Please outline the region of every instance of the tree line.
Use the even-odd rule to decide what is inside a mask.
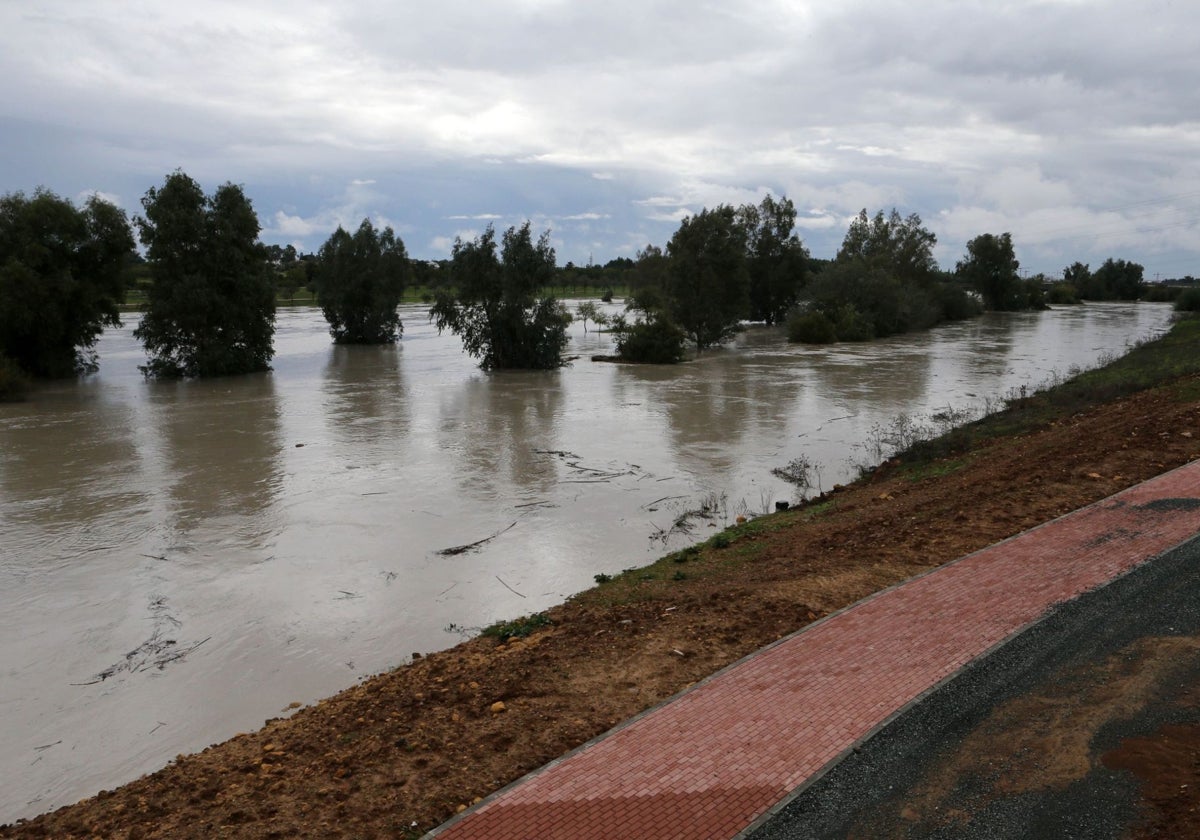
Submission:
[[[399,236],[366,220],[352,233],[339,226],[315,255],[261,242],[258,217],[241,187],[227,182],[209,195],[188,175],[177,170],[141,198],[143,213],[130,221],[122,210],[96,196],[78,207],[46,190],[0,197],[0,396],[27,381],[95,371],[95,344],[104,327],[119,325],[119,311],[131,273],[145,296],[145,314],[135,333],[148,354],[143,371],[152,377],[206,377],[267,370],[272,359],[276,294],[310,287],[337,343],[389,343],[403,334],[397,309],[405,289],[415,282],[430,291],[430,317],[440,330],[455,332],[484,369],[558,367],[572,315],[549,291],[555,286],[629,290],[625,312],[610,321],[592,304],[575,314],[613,331],[618,354],[624,360],[669,363],[684,359],[687,344],[699,352],[729,340],[746,320],[786,325],[790,340],[816,343],[873,339],[994,310],[1037,309],[1049,302],[1138,298],[1145,290],[1142,265],[1111,258],[1095,271],[1077,262],[1066,268],[1061,282],[1021,277],[1010,233],[983,234],[971,240],[953,272],[941,271],[932,254],[937,240],[916,215],[862,211],[852,222],[834,260],[813,259],[796,233],[796,212],[791,200],[768,195],[758,204],[710,207],[683,219],[664,249],[649,244],[635,256],[597,265],[558,267],[548,231],[536,236],[529,222],[497,235],[492,226],[470,242],[457,238],[448,261],[411,261]],[[146,257],[135,251],[134,230]]]

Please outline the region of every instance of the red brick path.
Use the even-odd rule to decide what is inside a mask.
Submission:
[[[768,647],[565,758],[530,775],[430,834],[442,840],[645,840],[731,838],[916,699],[1001,642],[1037,620],[1053,606],[1102,585],[1200,532],[1200,462],[1196,462],[876,595]]]

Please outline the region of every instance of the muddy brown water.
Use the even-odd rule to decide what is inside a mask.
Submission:
[[[136,370],[144,355],[131,334],[137,316],[101,338],[99,375],[40,388],[27,403],[0,407],[0,822],[35,815],[156,769],[179,753],[195,751],[423,652],[451,646],[463,632],[551,605],[592,584],[593,576],[647,563],[664,552],[703,539],[741,513],[754,514],[796,493],[769,471],[801,456],[811,461],[814,490],[844,481],[879,454],[880,436],[903,414],[924,425],[1117,354],[1169,324],[1166,305],[1106,304],[995,316],[883,342],[825,348],[790,346],[777,329],[750,329],[735,344],[680,367],[639,367],[590,362],[590,355],[611,352],[609,337],[574,326],[569,353],[581,357],[561,371],[482,373],[451,335],[438,336],[420,307],[404,308],[404,341],[395,348],[334,348],[316,309],[280,310],[273,373],[213,381],[149,383]],[[714,518],[672,524],[707,500],[716,502]],[[444,552],[485,539],[471,551]]]

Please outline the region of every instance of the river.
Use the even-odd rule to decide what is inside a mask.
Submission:
[[[678,367],[641,367],[591,362],[591,354],[612,352],[608,336],[573,325],[569,353],[581,357],[560,371],[482,373],[451,334],[439,336],[419,306],[403,308],[404,338],[395,348],[334,347],[318,309],[280,310],[273,373],[209,381],[150,383],[136,369],[145,356],[131,335],[137,316],[100,338],[100,373],[84,380],[43,386],[26,402],[0,408],[0,823],[37,814],[159,768],[178,753],[198,750],[408,659],[458,642],[455,631],[545,608],[592,584],[594,574],[617,572],[714,533],[702,519],[688,533],[671,527],[681,513],[716,499],[716,526],[795,497],[793,488],[769,472],[798,457],[809,460],[814,486],[844,482],[875,452],[872,444],[899,414],[917,418],[969,408],[1116,354],[1169,324],[1168,305],[1101,304],[984,318],[876,343],[815,348],[788,345],[779,330],[751,328],[730,346]],[[471,551],[441,553],[495,535]]]

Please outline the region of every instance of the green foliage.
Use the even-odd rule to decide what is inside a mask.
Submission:
[[[725,532],[720,532],[712,537],[709,541],[709,545],[716,549],[724,549],[731,545],[733,540],[729,533]]]
[[[615,336],[615,346],[618,354],[624,361],[654,364],[674,364],[683,360],[686,334],[671,320],[667,311],[668,301],[660,289],[646,286],[629,299],[626,310],[638,314],[633,324],[628,322],[624,315],[613,320],[611,330]]]
[[[998,236],[988,233],[982,234],[967,242],[967,256],[957,264],[956,271],[958,277],[975,288],[981,296],[987,309],[1002,311],[1029,309],[1028,291],[1022,286],[1018,273],[1019,263],[1015,256],[1011,234],[1006,232]]]
[[[1149,302],[1167,302],[1174,303],[1185,290],[1184,286],[1162,283],[1147,283],[1140,299]]]
[[[910,331],[926,329],[946,320],[956,320],[976,316],[981,308],[959,283],[943,280],[931,253],[937,237],[921,226],[918,215],[902,218],[894,208],[889,217],[880,212],[871,219],[864,209],[850,226],[836,261],[811,260],[812,275],[801,295],[802,304],[788,319],[789,340],[816,343],[836,341],[864,341]]]
[[[726,204],[684,219],[667,246],[669,261],[665,278],[671,319],[682,328],[700,351],[733,337],[740,321],[748,312],[748,275],[746,255],[747,232],[738,220],[736,211]]]
[[[397,308],[401,300],[408,275],[408,260],[404,245],[389,226],[378,232],[368,219],[364,219],[353,236],[339,226],[320,249],[314,278],[317,296],[335,342],[347,344],[382,344],[395,342],[403,332]]]
[[[1200,287],[1193,287],[1182,291],[1176,299],[1174,305],[1174,310],[1180,312],[1200,312]]]
[[[570,313],[553,297],[537,297],[538,292],[554,278],[555,255],[547,231],[534,243],[531,236],[531,224],[527,221],[520,229],[510,228],[504,233],[501,254],[497,254],[494,230],[490,225],[483,235],[469,243],[456,238],[450,268],[451,284],[457,288],[457,296],[440,290],[429,315],[439,330],[449,329],[461,337],[466,351],[478,359],[485,370],[511,368],[553,369],[562,365],[561,353],[567,342],[566,329],[571,319]]]
[[[976,317],[982,313],[982,304],[975,298],[968,294],[961,284],[951,281],[935,283],[933,289],[934,297],[941,310],[942,319],[948,321],[958,321]]]
[[[792,342],[815,344],[828,344],[836,342],[838,338],[835,324],[825,312],[818,310],[802,311],[798,309],[790,313],[786,325],[788,340]]]
[[[536,613],[532,615],[525,616],[506,622],[499,622],[483,629],[481,634],[486,637],[497,638],[502,644],[512,638],[523,638],[527,637],[537,630],[551,625],[553,623],[545,613]]]
[[[924,285],[933,281],[939,269],[932,253],[937,240],[936,235],[924,227],[919,216],[914,213],[902,219],[895,207],[886,218],[881,209],[873,218],[868,217],[865,207],[851,224],[837,255],[836,262],[860,262],[869,268],[882,270],[902,284]]]
[[[781,322],[796,304],[799,292],[805,281],[808,254],[794,232],[796,212],[790,199],[775,200],[769,193],[758,206],[746,205],[738,209],[738,221],[744,227],[747,237],[747,264],[749,280],[749,319],[773,324]]]
[[[594,575],[594,581],[598,584],[603,584],[611,582],[614,579],[612,575],[605,573],[598,573]]]
[[[1137,300],[1144,289],[1143,268],[1140,264],[1108,258],[1099,269],[1073,281],[1078,290],[1080,297],[1086,300]]]
[[[664,316],[656,315],[628,324],[623,319],[612,329],[616,336],[615,344],[618,355],[625,361],[654,364],[676,364],[684,358],[684,343],[686,336],[681,329]]]
[[[579,303],[576,310],[576,317],[582,321],[585,333],[587,332],[587,326],[589,321],[595,322],[599,325],[604,315],[595,301],[588,300]]]
[[[1136,263],[1108,258],[1095,273],[1094,277],[1114,299],[1128,301],[1137,300],[1141,295],[1144,288],[1143,274],[1144,270],[1143,266]]]
[[[149,289],[147,311],[135,334],[144,344],[150,360],[142,369],[149,375],[163,377],[219,376],[266,370],[273,355],[275,304],[274,286],[265,248],[258,242],[259,224],[255,211],[239,186],[227,183],[206,197],[198,183],[179,170],[167,176],[162,187],[149,189],[142,201],[146,217],[137,219],[141,241],[146,248],[154,283]]]
[[[1077,291],[1074,285],[1065,281],[1051,284],[1050,288],[1046,294],[1046,302],[1050,304],[1056,304],[1063,305],[1076,304],[1080,303]]]
[[[96,369],[94,346],[104,327],[120,325],[118,307],[123,297],[124,269],[134,244],[129,225],[122,210],[94,196],[80,209],[49,191],[39,190],[30,198],[19,192],[0,198],[0,352],[29,375],[41,377],[63,377]]]

